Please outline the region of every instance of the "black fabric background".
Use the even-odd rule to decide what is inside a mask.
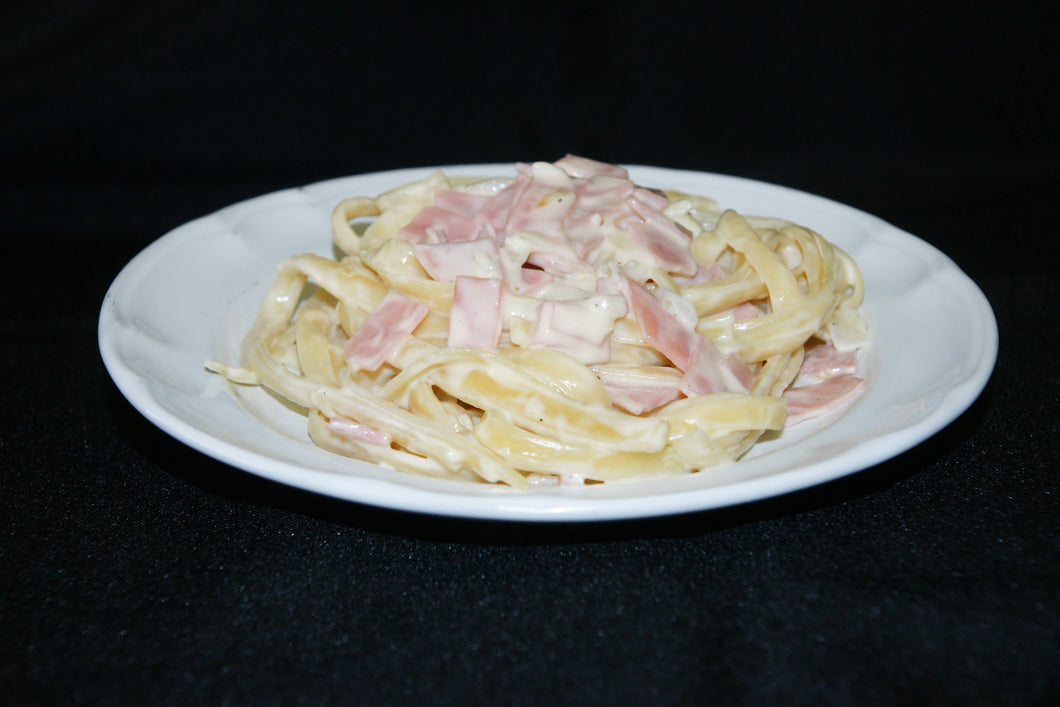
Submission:
[[[584,3],[400,4],[278,0],[267,4],[40,0],[0,9],[0,228],[5,248],[0,375],[0,693],[11,703],[662,703],[681,704],[1047,703],[1057,695],[1060,658],[1056,443],[1058,415],[1055,212],[1058,201],[1055,16],[1016,1],[982,11],[918,3],[787,7],[784,3]],[[342,175],[416,165],[556,159],[567,151],[616,162],[714,171],[787,184],[872,212],[944,250],[981,286],[997,314],[1001,344],[995,375],[979,400],[944,432],[893,460],[822,487],[735,508],[634,522],[547,526],[452,520],[368,508],[282,487],[215,462],[170,439],[139,416],[110,382],[98,355],[95,326],[105,288],[131,256],[178,224],[252,195]]]

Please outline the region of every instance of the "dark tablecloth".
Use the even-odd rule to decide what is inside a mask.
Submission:
[[[363,68],[349,87],[302,77],[310,60],[277,39],[288,14],[250,23],[219,9],[201,26],[168,2],[138,13],[117,3],[87,3],[96,13],[62,20],[27,9],[23,45],[6,43],[2,202],[4,243],[0,436],[0,700],[57,703],[669,703],[682,704],[1047,703],[1060,689],[1060,594],[1058,428],[1056,207],[1060,193],[1052,122],[1032,115],[1045,90],[1028,81],[1005,96],[968,78],[946,96],[983,108],[972,124],[909,117],[916,103],[958,76],[959,58],[924,82],[905,70],[873,74],[917,87],[887,119],[887,140],[859,139],[859,126],[829,140],[807,116],[775,135],[789,111],[714,119],[704,136],[668,135],[666,117],[628,101],[616,124],[570,129],[558,114],[487,116],[487,105],[471,110],[493,146],[474,140],[472,115],[409,118],[424,103],[387,94],[366,57],[342,55]],[[556,158],[568,150],[619,161],[732,172],[819,193],[870,211],[942,249],[979,284],[994,309],[1001,335],[997,368],[979,400],[941,433],[892,460],[829,484],[739,507],[637,521],[554,525],[457,520],[378,509],[314,495],[260,479],[194,452],[153,427],[126,402],[106,374],[95,342],[98,310],[109,282],[134,254],[178,223],[255,194],[351,172],[428,163]],[[289,87],[266,105],[273,82],[244,76],[235,50],[217,55],[217,42],[239,37],[262,72]],[[349,115],[300,117],[290,104],[349,90]],[[841,76],[812,87],[836,126],[864,116],[824,90],[848,85]],[[599,75],[616,60],[584,51],[576,55]],[[871,74],[879,45],[863,53],[842,45]],[[404,115],[369,116],[385,100],[396,100]],[[248,103],[224,102],[234,83],[249,93]],[[563,63],[541,50],[550,76],[562,76]],[[461,144],[431,136],[461,124]],[[153,108],[163,86],[181,100]],[[586,97],[568,104],[576,117],[591,111]],[[563,101],[574,94],[570,80],[549,96]],[[319,157],[331,140],[345,145],[327,161]],[[772,90],[795,77],[773,68]],[[636,139],[645,125],[661,126],[647,142]],[[710,87],[690,80],[681,88],[702,94]],[[1011,48],[1020,33],[1001,27]],[[446,75],[428,66],[435,88]],[[431,30],[412,24],[420,42]],[[428,65],[405,60],[401,71]]]

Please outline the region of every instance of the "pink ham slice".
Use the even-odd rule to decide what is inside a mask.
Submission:
[[[449,315],[449,325],[447,346],[457,348],[472,348],[486,350],[497,350],[503,326],[501,314],[502,282],[499,278],[481,278],[461,276],[455,279],[453,303]]]
[[[525,266],[519,268],[513,289],[518,293],[532,295],[553,282],[555,278],[552,274],[540,269]]]
[[[784,426],[790,427],[801,422],[835,412],[844,408],[853,402],[863,391],[868,384],[865,380],[849,374],[842,374],[825,380],[819,383],[789,389],[782,394],[788,403],[787,417]]]
[[[572,177],[589,178],[598,175],[605,175],[628,179],[628,171],[619,166],[569,154],[554,163]]]
[[[638,201],[657,211],[661,212],[670,205],[669,198],[664,194],[654,190],[642,187],[635,187],[633,195]]]
[[[475,219],[476,215],[492,201],[490,196],[440,189],[434,193],[434,204],[420,210],[413,220],[399,230],[398,237],[412,243],[434,243],[450,241],[467,241],[477,237],[485,219]]]
[[[399,350],[406,340],[429,312],[429,308],[424,304],[395,293],[388,293],[344,346],[344,353],[347,364],[351,369],[372,371],[376,370],[391,356]]]
[[[666,357],[686,375],[680,389],[687,395],[730,391],[747,393],[754,377],[747,365],[737,355],[725,355],[706,337],[686,326],[661,303],[649,290],[639,283],[627,279],[630,305],[647,342]]]
[[[422,243],[414,246],[414,252],[417,259],[433,280],[441,282],[454,282],[458,276],[476,273],[491,269],[499,273],[500,254],[496,241],[491,238],[480,238],[475,240],[445,243]]]
[[[528,185],[530,180],[528,176],[520,175],[516,181],[490,198],[486,204],[475,214],[474,219],[477,224],[483,225],[488,224],[492,225],[497,234],[502,240],[512,207],[519,196]]]
[[[659,380],[658,378],[629,375],[623,375],[620,371],[600,369],[598,375],[613,405],[635,415],[643,414],[679,398],[681,394],[678,380]]]
[[[438,207],[458,214],[469,219],[475,216],[491,200],[491,196],[483,194],[477,194],[441,189],[434,193],[434,203]]]
[[[577,251],[572,248],[570,242],[565,239],[552,238],[545,243],[537,244],[527,257],[526,264],[540,269],[548,273],[559,273],[565,275],[580,275],[588,277],[595,273],[594,268],[581,257]]]
[[[634,190],[633,184],[629,180],[606,175],[598,175],[588,179],[578,179],[575,184],[577,200],[565,223],[566,235],[577,252],[584,258],[601,245],[605,238],[603,224],[613,224],[635,215],[628,201]]]
[[[750,302],[745,302],[730,308],[735,321],[744,321],[758,317],[761,313],[757,306]]]
[[[839,351],[830,344],[822,343],[807,347],[802,365],[800,369],[800,374],[824,378],[829,378],[844,374],[855,374],[857,370],[857,352],[853,350],[849,351]]]
[[[699,266],[692,257],[689,246],[691,238],[687,232],[661,213],[634,196],[629,202],[633,210],[639,218],[626,219],[623,224],[629,231],[635,241],[666,271],[680,276],[691,277],[697,273]]]
[[[585,308],[591,305],[579,300],[564,301],[546,300],[539,305],[536,322],[531,335],[530,346],[546,347],[565,352],[586,365],[608,362],[611,358],[610,339],[610,332],[599,337],[587,331],[583,323]]]
[[[565,241],[563,223],[575,203],[574,182],[570,177],[560,170],[546,164],[535,164],[530,169],[530,181],[513,202],[505,229],[506,234],[521,230],[533,232],[560,241]]]
[[[437,206],[427,206],[420,210],[410,223],[401,228],[397,237],[412,243],[433,243],[451,241],[466,241],[474,238],[479,228],[477,224],[462,214]]]

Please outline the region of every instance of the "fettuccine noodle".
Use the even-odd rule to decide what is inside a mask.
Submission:
[[[738,459],[766,432],[842,408],[866,386],[856,374],[857,350],[867,345],[861,272],[849,256],[807,228],[774,218],[743,216],[701,196],[656,191],[634,183],[623,168],[570,155],[554,163],[518,164],[515,178],[450,177],[440,171],[375,197],[356,196],[337,204],[331,225],[337,259],[302,253],[283,262],[248,335],[239,366],[207,360],[207,367],[241,385],[262,385],[305,411],[311,440],[331,451],[416,474],[525,487],[537,483],[605,482],[662,473],[694,472]]]

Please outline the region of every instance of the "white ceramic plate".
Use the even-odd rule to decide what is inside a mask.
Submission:
[[[427,175],[429,169],[411,169],[343,178],[250,199],[179,227],[146,248],[123,269],[105,296],[99,322],[99,345],[107,369],[126,398],[153,423],[177,439],[225,463],[284,484],[366,504],[442,515],[532,521],[578,521],[644,517],[720,507],[764,498],[819,484],[872,466],[913,447],[950,423],[975,400],[990,376],[997,354],[997,328],[990,306],[976,285],[938,250],[872,216],[832,201],[778,186],[725,176],[647,167],[630,167],[631,176],[641,184],[707,195],[744,213],[779,216],[812,228],[850,253],[863,269],[867,292],[865,304],[874,340],[863,363],[870,384],[865,394],[842,416],[825,424],[805,424],[755,447],[745,459],[723,468],[694,474],[585,487],[565,487],[519,492],[504,487],[416,477],[329,453],[309,442],[304,419],[259,389],[236,389],[203,368],[204,358],[237,362],[239,345],[281,260],[302,251],[331,255],[329,221],[333,205],[348,195],[373,195]],[[511,165],[470,165],[444,168],[449,174],[513,175]]]

